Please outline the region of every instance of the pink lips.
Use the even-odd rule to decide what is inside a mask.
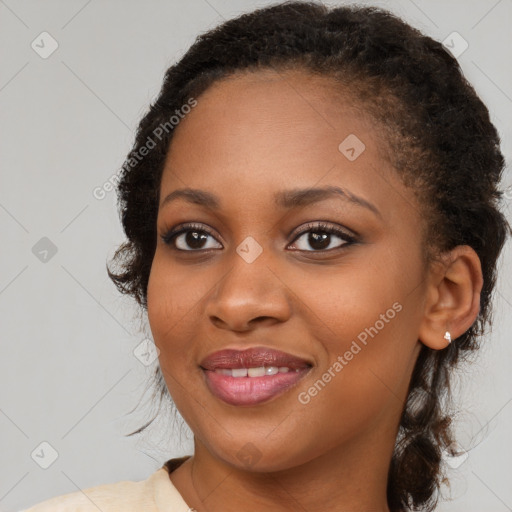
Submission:
[[[242,406],[251,406],[267,401],[281,394],[293,386],[304,377],[312,366],[307,361],[283,352],[266,348],[252,348],[242,351],[229,349],[216,352],[203,360],[200,365],[205,374],[207,386],[214,395],[228,404]],[[222,370],[246,368],[260,368],[263,367],[268,368],[273,367],[290,369],[285,373],[280,372],[271,375],[236,377],[218,372],[214,370]]]

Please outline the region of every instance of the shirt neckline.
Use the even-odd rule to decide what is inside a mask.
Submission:
[[[154,497],[158,512],[195,512],[195,510],[187,505],[177,488],[173,485],[169,475],[191,456],[185,456],[179,458],[169,459],[155,474]]]

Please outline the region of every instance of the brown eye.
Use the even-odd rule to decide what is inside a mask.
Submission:
[[[202,250],[215,249],[219,249],[223,247],[210,233],[203,229],[199,229],[193,226],[189,227],[185,226],[177,230],[173,230],[162,237],[163,241],[177,250],[190,252]]]
[[[331,225],[316,225],[308,226],[309,229],[301,232],[295,239],[293,243],[293,248],[299,250],[311,252],[326,251],[343,247],[344,246],[349,245],[355,241],[354,238],[341,230],[332,226]]]

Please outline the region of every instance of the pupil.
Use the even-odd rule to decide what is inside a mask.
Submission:
[[[187,243],[189,247],[198,249],[202,247],[206,241],[207,237],[206,233],[202,233],[195,231],[189,231],[186,235],[186,243]]]
[[[326,233],[317,233],[313,232],[309,234],[308,241],[311,246],[316,249],[323,249],[329,245],[330,241],[330,234]]]

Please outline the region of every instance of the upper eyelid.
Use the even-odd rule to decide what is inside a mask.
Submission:
[[[214,232],[215,230],[206,224],[202,223],[183,223],[176,226],[170,229],[164,229],[162,235],[161,233],[161,238],[165,240],[166,239],[174,238],[185,232],[195,230],[204,232],[216,239],[219,235],[215,235]]]
[[[351,230],[335,223],[328,221],[323,221],[319,220],[317,221],[313,221],[307,222],[303,224],[294,230],[292,232],[290,236],[292,236],[294,240],[299,236],[315,229],[319,231],[323,229],[333,230],[333,233],[330,234],[337,234],[335,233],[343,234],[349,237],[355,238],[358,234]]]

